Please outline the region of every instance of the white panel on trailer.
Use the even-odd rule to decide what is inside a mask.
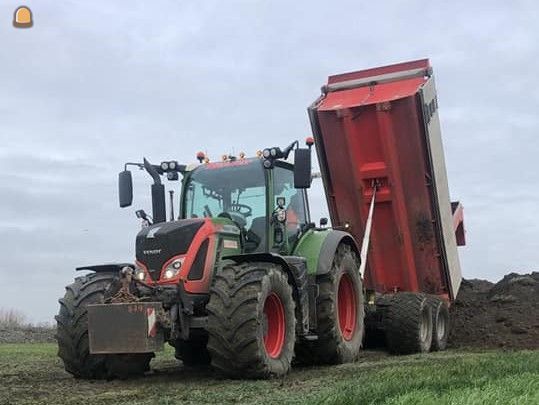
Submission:
[[[451,208],[447,175],[441,133],[434,77],[432,75],[421,88],[420,95],[423,107],[423,113],[427,143],[432,172],[434,206],[437,208],[437,220],[436,227],[438,231],[438,236],[441,240],[440,246],[444,251],[440,252],[450,289],[450,296],[453,300],[458,292],[462,278],[455,233]]]

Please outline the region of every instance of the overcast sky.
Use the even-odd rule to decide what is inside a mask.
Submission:
[[[117,174],[124,162],[140,160],[144,156],[155,162],[170,159],[193,163],[197,150],[205,150],[216,159],[223,153],[245,151],[249,155],[270,144],[286,145],[291,139],[302,139],[311,133],[305,108],[316,98],[328,75],[429,56],[435,71],[451,195],[464,203],[468,246],[460,249],[464,277],[496,280],[509,271],[527,272],[538,269],[539,255],[539,92],[537,75],[539,71],[539,8],[535,1],[441,2],[409,1],[133,1],[24,1],[34,12],[35,26],[27,30],[12,28],[12,15],[19,1],[3,0],[0,6],[0,212],[0,308],[19,308],[33,321],[50,321],[57,310],[57,299],[74,276],[76,265],[131,260],[134,254],[134,238],[140,226],[131,209],[118,209]],[[136,172],[135,207],[149,208],[149,178]],[[313,217],[319,218],[327,210],[320,185],[311,190]]]

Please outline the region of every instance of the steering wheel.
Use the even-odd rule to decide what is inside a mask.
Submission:
[[[244,216],[244,217],[248,217],[252,215],[252,208],[249,206],[244,204],[236,203],[232,203],[230,206],[230,210],[234,212],[236,212]]]

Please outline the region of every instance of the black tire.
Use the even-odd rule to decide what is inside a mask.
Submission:
[[[209,353],[207,349],[207,343],[208,339],[207,336],[203,337],[202,336],[198,338],[187,340],[182,340],[177,343],[175,347],[175,357],[183,362],[184,366],[193,367],[208,366],[211,361]]]
[[[316,311],[317,315],[317,327],[314,333],[318,335],[318,340],[310,342],[301,342],[297,348],[298,362],[304,364],[338,364],[355,361],[359,356],[364,334],[364,323],[365,313],[364,308],[363,287],[359,272],[359,258],[349,245],[342,244],[337,248],[330,272],[319,277],[317,281],[319,288]],[[355,304],[355,316],[351,315],[350,322],[355,321],[352,328],[341,327],[339,316],[339,288],[346,285],[342,283],[350,283],[351,288],[347,294],[353,293]]]
[[[55,318],[57,322],[58,355],[63,361],[65,370],[77,378],[93,379],[127,378],[128,376],[142,374],[149,369],[150,359],[154,357],[154,353],[110,355],[93,355],[89,353],[88,322],[86,306],[90,304],[102,303],[107,290],[115,277],[115,273],[94,273],[76,278],[73,284],[67,286],[65,296],[59,300],[60,306],[59,314]]]
[[[284,375],[289,372],[294,353],[295,335],[295,304],[292,297],[292,290],[285,275],[280,266],[270,263],[224,263],[215,274],[210,292],[210,299],[207,306],[208,318],[208,347],[212,366],[221,373],[233,378],[265,378]],[[268,308],[274,305],[279,308],[280,332],[269,335],[267,328],[269,323],[275,323],[268,316]],[[274,340],[269,343],[266,349],[265,337],[278,337],[280,351],[270,353]],[[272,328],[273,333],[277,330]]]
[[[431,309],[432,317],[432,323],[433,327],[432,332],[432,340],[431,351],[443,351],[447,348],[450,326],[448,305],[445,301],[437,297],[429,297],[428,302]]]
[[[406,292],[395,294],[389,298],[384,319],[384,327],[387,345],[390,352],[396,354],[424,353],[430,350],[432,339],[432,321],[431,308],[425,295]]]

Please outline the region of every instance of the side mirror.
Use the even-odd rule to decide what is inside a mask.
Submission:
[[[320,226],[322,227],[327,225],[328,223],[328,218],[324,217],[322,218],[320,218]]]
[[[294,163],[294,187],[299,189],[310,188],[311,184],[311,152],[310,148],[299,148],[295,150]]]
[[[119,203],[121,208],[127,207],[131,205],[133,200],[133,191],[132,174],[129,170],[125,170],[120,172],[118,177],[119,181]]]

